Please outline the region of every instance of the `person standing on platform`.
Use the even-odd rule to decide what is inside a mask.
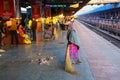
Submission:
[[[72,66],[72,64],[78,64],[82,62],[79,60],[78,52],[79,53],[80,44],[78,40],[78,38],[76,32],[73,28],[73,24],[72,23],[68,25],[67,39],[68,42],[67,45],[66,53],[65,58],[65,70],[68,72],[72,73],[76,73],[76,70],[75,72]]]
[[[19,43],[18,38],[17,28],[17,24],[16,20],[12,17],[10,17],[11,24],[10,29],[11,39],[11,43],[13,46],[14,42],[14,37],[16,41],[16,45],[20,44]]]
[[[59,35],[60,39],[59,37],[60,41],[59,42],[64,44],[65,42],[66,35],[65,37],[66,31],[66,30],[65,26],[66,28],[65,24],[65,20],[64,19],[60,21],[60,37]]]
[[[41,34],[43,34],[42,23],[42,19],[39,18],[37,23],[36,34],[37,32],[36,37],[36,43],[37,43],[43,39],[43,35]]]
[[[4,48],[3,50],[2,47],[2,35],[4,32],[3,28],[4,26],[3,19],[4,18],[0,17],[0,52],[5,52]]]
[[[59,30],[58,32],[59,23],[57,19],[55,26],[55,39],[58,40],[58,36],[59,32],[58,34]]]
[[[33,34],[33,41],[36,41],[36,33],[37,23],[35,19],[36,18],[33,18],[32,23],[31,29]]]
[[[28,20],[27,27],[29,31],[29,36],[31,40],[33,39],[32,34],[31,25],[32,27],[32,19],[31,18]]]

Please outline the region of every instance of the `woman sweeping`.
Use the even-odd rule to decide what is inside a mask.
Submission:
[[[77,72],[73,69],[72,64],[78,64],[82,62],[79,60],[78,52],[80,47],[80,46],[77,36],[76,32],[73,28],[73,24],[69,24],[68,27],[67,38],[68,42],[66,52],[66,56],[65,60],[66,58],[65,65],[65,69],[68,73],[69,72],[73,74],[77,74]]]

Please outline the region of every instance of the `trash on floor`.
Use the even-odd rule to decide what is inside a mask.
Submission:
[[[55,57],[53,56],[41,56],[41,58],[39,60],[39,64],[43,64],[50,65],[52,61]]]
[[[46,65],[50,65],[55,58],[55,56],[51,55],[44,55],[40,53],[38,53],[36,57],[30,59],[30,63],[32,63],[36,62],[41,65],[45,64]]]

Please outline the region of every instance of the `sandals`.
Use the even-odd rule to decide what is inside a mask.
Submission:
[[[80,60],[78,60],[77,59],[76,64],[82,63]]]
[[[75,62],[72,62],[72,64],[77,64],[82,63],[79,59]]]

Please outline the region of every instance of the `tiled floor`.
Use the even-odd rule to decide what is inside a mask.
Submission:
[[[20,45],[16,47],[17,46],[7,46],[6,49],[7,51],[4,53],[0,53],[1,54],[0,59],[0,80],[93,80],[93,78],[89,68],[89,66],[83,53],[82,52],[82,51],[80,52],[82,63],[78,65],[73,65],[76,70],[79,74],[77,75],[73,75],[69,73],[67,73],[64,69],[65,64],[64,63],[65,51],[66,47],[66,43],[63,43],[64,39],[62,42],[62,43],[58,41],[52,40],[48,40],[42,41],[38,39],[37,38],[37,42],[34,42],[30,45]],[[53,56],[53,58],[50,62],[49,64],[39,64],[39,59],[42,57],[39,55],[43,55],[41,56],[46,57]],[[39,37],[38,34],[37,37]],[[66,36],[65,32],[64,33]]]

